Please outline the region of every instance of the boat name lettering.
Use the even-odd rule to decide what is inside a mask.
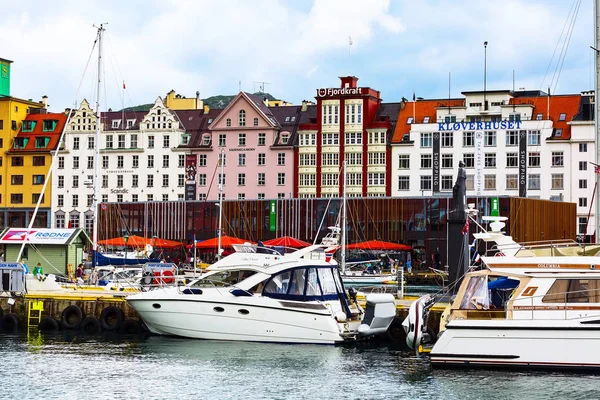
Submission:
[[[317,90],[317,97],[323,97],[341,95],[363,95],[363,88],[321,88]]]
[[[511,129],[520,129],[521,125],[521,121],[508,121],[501,121],[473,122],[456,122],[454,123],[450,122],[438,123],[438,131],[445,131],[468,130],[495,130],[502,129],[500,130]]]
[[[230,148],[229,151],[255,151],[255,148]]]
[[[560,265],[561,264],[538,264],[538,268],[561,268]]]
[[[111,189],[111,193],[114,194],[118,194],[122,193],[127,194],[129,192],[128,189],[124,188],[122,189]]]

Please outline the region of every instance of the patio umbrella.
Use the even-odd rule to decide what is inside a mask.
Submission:
[[[376,240],[372,240],[368,241],[351,244],[346,246],[346,249],[378,250],[393,251],[407,251],[411,250],[411,246],[405,244],[401,244],[395,243]]]
[[[221,248],[231,248],[235,244],[243,244],[249,242],[248,240],[231,237],[226,235],[221,237]],[[215,238],[210,239],[200,242],[196,243],[196,249],[218,249],[218,237]]]
[[[151,245],[157,248],[169,249],[178,248],[184,245],[180,242],[157,238],[146,238],[136,235],[126,236],[98,241],[98,244],[111,247],[144,247],[147,245]]]
[[[293,248],[298,248],[296,249],[307,247],[311,245],[310,243],[288,236],[276,238],[270,240],[264,241],[263,244],[267,246],[281,246]]]

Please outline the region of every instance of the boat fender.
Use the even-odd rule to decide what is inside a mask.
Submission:
[[[38,330],[42,332],[55,332],[59,330],[59,325],[58,321],[54,318],[50,317],[43,317],[40,321],[38,325]]]
[[[0,331],[5,332],[15,332],[18,330],[19,324],[19,319],[17,315],[12,313],[11,313],[3,315],[0,319]]]
[[[61,321],[63,325],[66,329],[77,329],[84,318],[83,312],[82,312],[81,308],[75,305],[70,305],[63,310],[61,317]]]
[[[142,328],[141,324],[138,320],[130,319],[126,319],[121,325],[119,329],[119,332],[123,334],[138,334],[142,333]]]
[[[341,311],[337,311],[334,316],[335,320],[339,323],[344,323],[347,321],[347,317],[345,313]]]
[[[81,332],[88,334],[97,334],[101,332],[101,325],[99,321],[93,316],[86,316],[81,322],[79,328]]]
[[[103,330],[106,331],[117,331],[120,327],[123,322],[124,318],[123,311],[119,308],[115,306],[108,306],[102,310],[101,315],[99,321]]]

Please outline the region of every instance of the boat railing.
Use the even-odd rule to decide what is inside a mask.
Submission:
[[[561,256],[597,256],[600,252],[600,244],[584,244],[568,239],[559,239],[561,240],[543,241],[529,242],[499,245],[495,245],[486,251],[486,255],[493,255],[508,250],[515,253],[514,257],[538,257]]]

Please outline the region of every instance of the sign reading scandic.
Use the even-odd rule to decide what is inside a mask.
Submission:
[[[66,244],[73,234],[78,229],[30,229],[28,232],[28,228],[10,228],[1,235],[0,240],[0,244],[17,244],[25,242],[35,244]]]

